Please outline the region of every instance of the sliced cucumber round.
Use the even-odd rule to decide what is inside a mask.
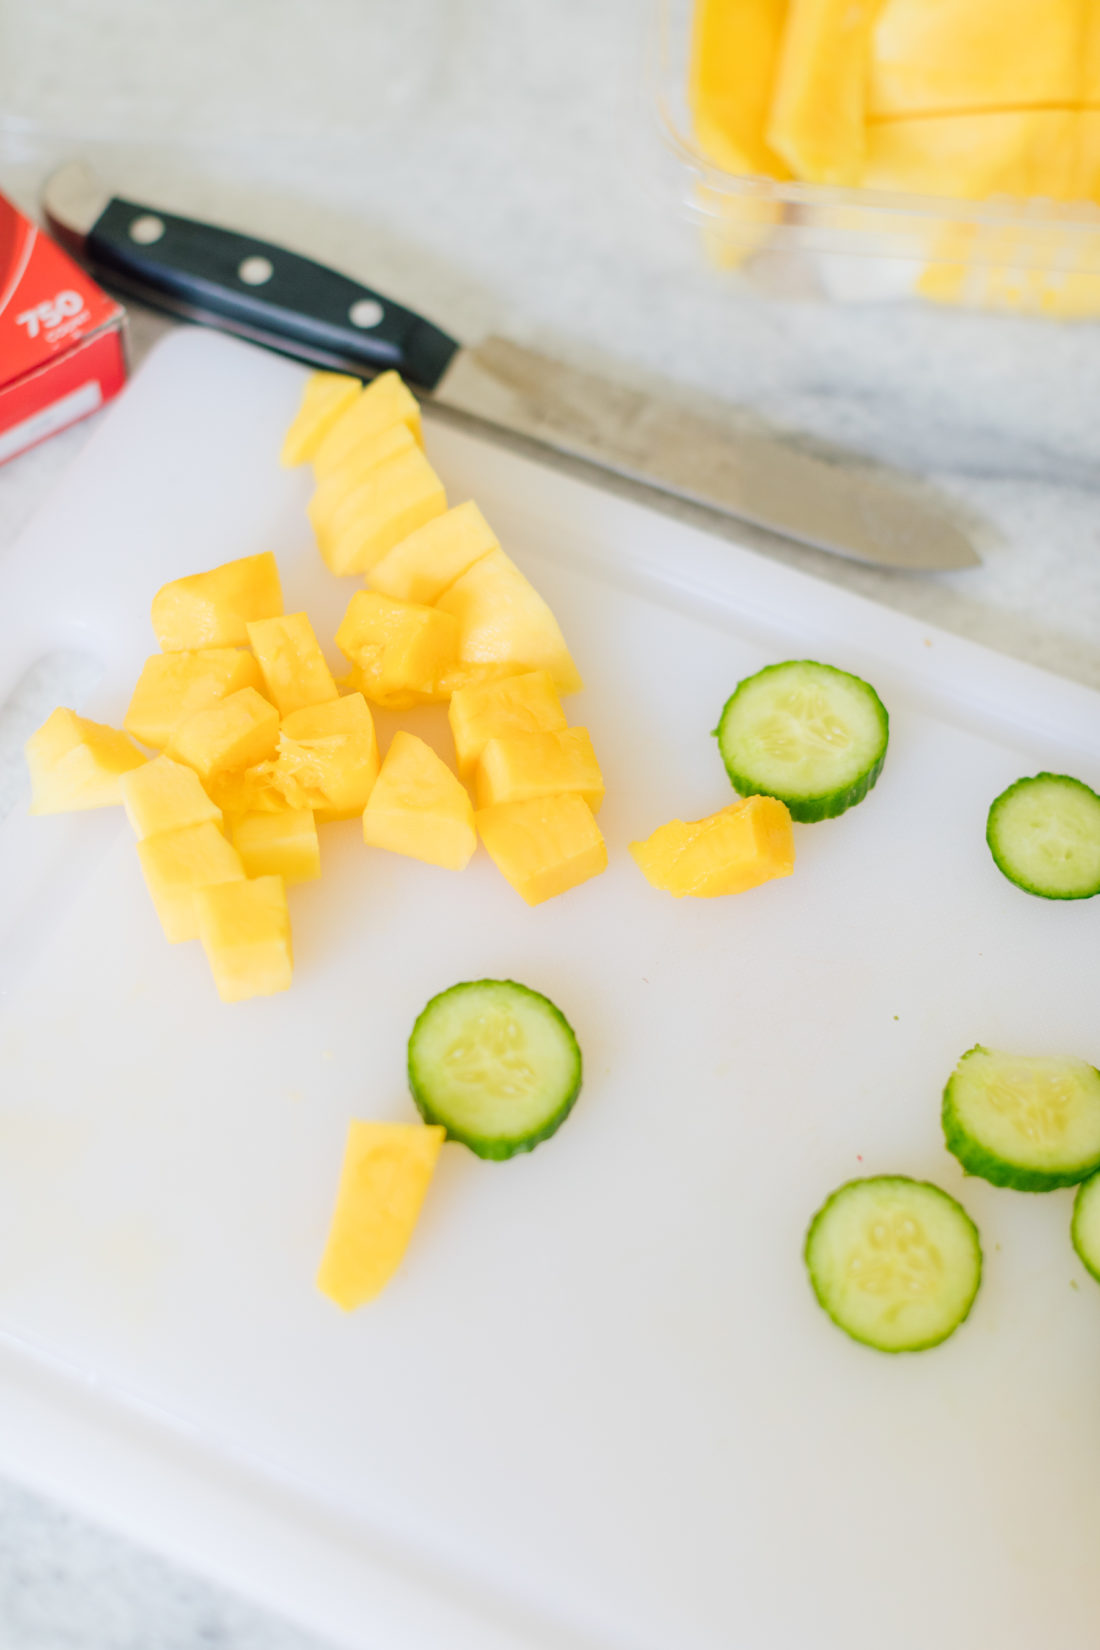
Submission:
[[[813,661],[789,661],[768,667],[741,682],[727,701],[715,732],[731,784],[740,795],[765,794],[785,802],[794,821],[813,822],[838,816],[863,799],[875,783],[883,767],[888,741],[889,715],[872,686],[854,675]]]
[[[1077,1059],[1010,1055],[975,1046],[961,1058],[943,1093],[942,1121],[946,1143],[966,1172],[998,1186],[1024,1191],[1041,1192],[1077,1184],[1100,1168],[1100,1071]]]
[[[1074,1248],[1085,1267],[1096,1280],[1100,1283],[1100,1172],[1081,1183],[1075,1196],[1071,1227],[1071,1236]]]
[[[542,994],[510,980],[482,980],[459,983],[431,999],[415,1022],[409,1041],[408,1072],[413,1099],[426,1122],[445,1126],[448,1137],[462,1143],[482,1158],[500,1160],[531,1150],[556,1132],[574,1105],[581,1087],[583,1059],[573,1030],[558,1008]]]
[[[902,1176],[880,1176],[850,1181],[833,1192],[811,1221],[805,1244],[805,1261],[817,1300],[832,1320],[852,1338],[886,1353],[926,1350],[944,1341],[967,1317],[981,1281],[982,1253],[977,1228],[957,1201],[932,1184]]]
[[[1044,773],[1020,779],[995,799],[989,811],[986,838],[995,863],[1006,878],[1026,892],[1048,899],[1081,899],[1100,895],[1100,796],[1080,780],[1064,775]]]

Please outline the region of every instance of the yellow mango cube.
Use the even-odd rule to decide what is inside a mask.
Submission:
[[[794,865],[794,844],[790,814],[782,801],[756,794],[701,820],[687,823],[676,819],[658,829],[645,841],[630,844],[630,852],[653,887],[669,891],[676,897],[709,897],[739,893],[773,879],[791,875]]]
[[[362,443],[399,423],[407,426],[418,442],[422,441],[419,404],[396,372],[387,371],[366,385],[360,394],[335,422],[319,445],[314,456],[314,471],[319,482],[327,477]]]
[[[273,783],[291,807],[312,809],[319,823],[351,818],[362,814],[379,773],[379,750],[371,713],[361,693],[351,693],[324,705],[304,708],[284,719],[279,736],[278,753],[273,766]]]
[[[121,782],[122,799],[128,819],[137,836],[142,839],[206,822],[220,826],[222,818],[221,809],[210,799],[193,769],[162,755],[123,775]]]
[[[276,707],[281,717],[309,705],[325,703],[338,697],[338,690],[307,615],[299,613],[248,623],[248,636],[262,674],[266,695]]]
[[[486,849],[504,876],[528,904],[533,906],[565,892],[605,870],[607,863],[606,845],[587,802],[578,794],[566,794],[504,804],[478,810],[476,825]]]
[[[776,71],[766,141],[800,180],[839,186],[861,183],[866,149],[866,121],[871,55],[871,35],[883,0],[790,0]]]
[[[460,774],[465,776],[475,768],[483,750],[490,740],[525,733],[554,732],[566,729],[567,719],[551,677],[541,669],[485,682],[476,682],[457,688],[450,699],[448,712]]]
[[[331,372],[320,371],[312,373],[306,383],[299,409],[286,434],[280,456],[280,463],[285,467],[294,467],[312,459],[328,431],[361,394],[362,384],[356,377]]]
[[[441,482],[419,448],[390,459],[373,470],[335,512],[330,525],[318,544],[329,570],[341,575],[364,573],[398,542],[446,509],[446,496]]]
[[[199,929],[195,897],[198,890],[212,885],[243,880],[245,873],[239,856],[214,823],[204,822],[146,838],[136,845],[146,883],[167,938],[172,943],[181,943],[198,937]]]
[[[331,534],[333,521],[341,507],[367,480],[372,471],[389,460],[417,449],[418,443],[406,425],[397,423],[381,433],[368,437],[364,443],[353,449],[343,462],[319,483],[307,507],[307,513],[320,545]]]
[[[194,714],[175,731],[166,753],[193,768],[204,781],[222,772],[245,768],[262,761],[275,751],[279,733],[279,716],[275,708],[253,688],[245,688]]]
[[[402,730],[393,739],[363,815],[364,839],[369,846],[383,848],[450,869],[464,869],[477,847],[473,808],[469,795],[454,773],[425,742]]]
[[[348,1312],[378,1295],[396,1271],[406,1251],[445,1137],[445,1128],[437,1125],[361,1122],[350,1122],[335,1209],[317,1279],[317,1289]]]
[[[371,588],[394,599],[429,605],[434,605],[449,587],[477,561],[499,546],[499,541],[476,504],[468,500],[437,516],[396,545],[368,570],[367,581]]]
[[[285,809],[279,812],[258,812],[246,814],[236,819],[232,828],[233,844],[240,856],[247,878],[278,874],[288,884],[313,880],[321,875],[318,835],[313,813],[308,809]]]
[[[483,749],[476,769],[476,793],[478,808],[568,793],[581,795],[595,815],[603,802],[605,786],[588,731],[577,726],[558,731],[520,733],[491,739]]]
[[[194,649],[235,647],[247,644],[247,621],[274,617],[283,612],[281,585],[274,555],[268,552],[234,560],[210,570],[172,581],[159,589],[152,603],[152,624],[162,651],[175,652]]]
[[[457,664],[458,626],[454,617],[427,606],[393,600],[374,592],[358,591],[352,597],[336,636],[337,645],[354,666],[354,684],[366,697],[379,705],[399,709],[445,697],[445,679]]]
[[[452,614],[459,622],[459,660],[461,666],[494,667],[497,674],[510,674],[541,669],[547,671],[560,695],[577,691],[584,686],[551,609],[503,550],[494,549],[477,561],[441,596],[437,609]]]
[[[229,821],[248,813],[265,812],[274,813],[286,811],[291,805],[275,782],[276,759],[272,758],[247,768],[216,774],[204,782],[204,789]]]
[[[58,707],[26,743],[25,749],[32,785],[31,814],[42,814],[95,808],[121,803],[120,776],[145,764],[147,760],[124,732],[79,716],[70,709]]]
[[[211,648],[153,655],[145,661],[124,719],[124,727],[135,739],[160,751],[165,749],[177,727],[191,716],[244,687],[263,688],[259,666],[250,652],[233,648]]]
[[[292,982],[293,962],[291,933],[284,881],[280,876],[267,875],[256,878],[207,886],[196,892],[195,901],[199,934],[221,1001],[228,1003],[288,990]]]

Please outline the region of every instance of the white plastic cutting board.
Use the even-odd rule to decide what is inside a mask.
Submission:
[[[9,820],[0,835],[0,1464],[353,1645],[388,1650],[925,1650],[1083,1650],[1100,1616],[1100,1295],[1069,1247],[1070,1194],[1028,1198],[963,1180],[939,1138],[938,1096],[956,1058],[974,1043],[1100,1059],[1097,904],[1048,904],[1018,893],[992,868],[982,836],[989,799],[1039,765],[1100,779],[1100,700],[1087,692],[916,624],[433,423],[428,445],[455,502],[472,494],[558,613],[589,687],[569,708],[590,729],[606,770],[607,874],[532,912],[481,855],[461,876],[364,849],[353,823],[326,833],[323,880],[291,892],[298,972],[289,996],[222,1008],[197,947],[165,945],[117,815]],[[163,579],[265,548],[278,552],[289,608],[305,605],[328,636],[354,584],[330,577],[310,545],[304,474],[280,472],[275,455],[304,378],[297,367],[210,334],[182,333],[160,346],[15,553],[0,564],[0,655],[8,681],[48,646],[84,644],[108,671],[92,713],[118,718],[150,637],[147,603]],[[402,1073],[407,1033],[426,997],[458,979],[510,975],[549,993],[574,1023],[586,1058],[584,1094],[563,1132],[530,1157],[496,1166],[449,1147],[403,1270],[378,1303],[346,1318],[312,1289],[349,1117],[412,1117]],[[731,796],[709,730],[735,681],[771,660],[815,656],[870,676],[892,712],[891,755],[873,796],[843,820],[798,829],[795,876],[736,899],[678,903],[645,885],[625,846],[671,816],[698,817]],[[892,1360],[847,1342],[813,1304],[799,1254],[808,1216],[842,1179],[879,1170],[929,1177],[960,1196],[982,1229],[987,1275],[970,1322],[937,1352]],[[405,717],[447,749],[442,715]]]

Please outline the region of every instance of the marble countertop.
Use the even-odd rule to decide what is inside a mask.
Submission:
[[[121,194],[253,231],[354,273],[472,340],[491,329],[626,378],[660,378],[736,401],[800,439],[839,442],[932,480],[977,522],[983,565],[963,573],[915,576],[868,569],[730,526],[729,535],[926,620],[1100,688],[1100,325],[1048,323],[887,302],[843,305],[779,296],[707,266],[662,165],[645,65],[645,10],[638,0],[416,0],[414,6],[325,0],[314,11],[352,37],[361,17],[380,30],[415,27],[424,47],[410,74],[350,77],[315,53],[257,53],[247,68],[218,54],[214,24],[201,52],[188,54],[138,28],[139,0],[114,0],[95,9],[101,28],[76,41],[82,10],[69,0],[14,29],[29,66],[0,115],[0,189],[30,208],[52,166],[79,154],[91,159]],[[7,1650],[303,1650],[314,1641],[13,1487],[0,1487],[0,1640]],[[0,556],[91,432],[86,423],[0,470]],[[267,39],[271,13],[259,0],[237,0],[232,28]],[[133,335],[137,360],[166,323],[135,313]],[[34,73],[50,41],[58,48],[51,77]],[[158,84],[141,77],[153,52]],[[207,4],[177,11],[214,18]]]

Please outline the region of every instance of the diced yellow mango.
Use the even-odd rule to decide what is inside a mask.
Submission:
[[[383,848],[450,869],[464,869],[477,847],[473,808],[464,786],[428,744],[402,730],[393,739],[363,815],[364,839],[369,846]]]
[[[219,773],[205,781],[204,788],[228,821],[248,813],[263,812],[276,813],[286,811],[291,805],[275,781],[276,760],[271,759],[244,769]]]
[[[1075,106],[1081,95],[1081,54],[1087,14],[1095,9],[1091,0],[1027,0],[886,0],[873,30],[868,105],[870,119],[1040,107]]]
[[[365,573],[393,546],[446,509],[446,498],[442,483],[418,447],[378,465],[335,512],[329,529],[318,544],[329,569],[339,575]]]
[[[372,715],[361,693],[351,693],[322,706],[307,707],[284,719],[279,736],[278,754],[273,765],[273,783],[293,808],[312,808],[319,824],[361,815],[379,774],[379,753]]]
[[[267,875],[256,878],[207,886],[196,892],[195,903],[199,933],[221,1001],[228,1003],[287,990],[292,983],[293,961],[290,923],[284,881],[279,875]]]
[[[448,712],[460,774],[466,776],[475,768],[483,750],[490,740],[525,733],[554,732],[566,729],[567,719],[551,677],[542,669],[486,682],[475,682],[455,690],[450,700]]]
[[[127,732],[144,744],[163,751],[178,726],[199,710],[206,709],[230,694],[246,687],[262,688],[262,678],[258,664],[250,652],[240,649],[213,648],[152,655],[144,664],[123,722]]]
[[[394,599],[432,606],[468,568],[500,544],[475,502],[467,501],[448,510],[418,529],[391,549],[368,570],[367,581],[371,588]]]
[[[789,175],[782,159],[769,147],[765,136],[773,86],[788,8],[788,0],[695,0],[689,95],[696,141],[708,160],[735,174],[764,173],[778,178]]]
[[[377,1296],[396,1271],[407,1249],[446,1134],[439,1125],[353,1122],[349,1127],[336,1204],[317,1280],[318,1289],[347,1312]]]
[[[396,372],[388,371],[375,378],[340,416],[322,440],[314,456],[314,472],[319,481],[331,474],[360,444],[398,423],[406,424],[419,443],[422,438],[418,403]]]
[[[462,666],[493,667],[501,675],[541,669],[546,670],[561,695],[577,691],[584,685],[549,606],[506,554],[497,548],[476,561],[441,597],[437,609],[453,614],[459,621],[459,659]]]
[[[129,821],[137,836],[142,839],[208,821],[220,826],[222,818],[221,809],[210,799],[193,769],[162,755],[121,777],[122,799]]]
[[[168,940],[174,944],[197,938],[199,930],[195,896],[197,891],[211,885],[244,880],[244,870],[239,856],[214,823],[204,822],[146,838],[136,845],[147,885]]]
[[[446,697],[444,680],[457,666],[458,624],[454,617],[427,606],[393,600],[376,592],[358,591],[352,597],[336,636],[337,645],[354,666],[353,683],[369,700],[389,708],[400,709]]]
[[[319,877],[321,868],[318,837],[313,812],[308,809],[287,809],[280,812],[261,812],[245,814],[234,821],[232,833],[233,843],[241,858],[247,877],[254,878],[270,875],[281,876],[287,884],[303,882]]]
[[[325,703],[338,697],[338,690],[307,615],[299,613],[248,623],[248,635],[262,674],[267,697],[273,702],[282,717],[306,706]]]
[[[244,688],[219,701],[208,709],[197,712],[177,728],[168,747],[167,754],[193,768],[203,780],[208,780],[222,772],[246,768],[262,761],[274,752],[279,734],[279,716],[273,705],[253,688]]]
[[[590,808],[580,795],[568,794],[510,803],[479,810],[476,816],[477,829],[486,848],[499,870],[529,905],[536,905],[571,889],[606,869],[607,848]]]
[[[883,0],[791,0],[779,58],[766,138],[799,179],[837,186],[857,185],[862,179],[866,145],[866,119],[872,31]]]
[[[169,582],[158,591],[152,603],[152,625],[163,652],[243,646],[247,643],[247,622],[276,616],[284,611],[278,568],[273,553],[267,552],[228,562],[213,569]]]
[[[139,752],[124,732],[82,717],[70,709],[58,707],[26,743],[25,749],[32,785],[31,814],[42,814],[94,808],[121,803],[120,776],[145,764],[148,758]]]
[[[320,371],[312,373],[306,383],[298,412],[286,434],[280,457],[281,464],[286,467],[297,466],[312,459],[328,431],[361,394],[362,385],[359,380],[348,375]]]
[[[863,182],[869,188],[979,199],[994,194],[1072,200],[1078,184],[1078,113],[1071,110],[1011,110],[897,120],[872,124],[867,130],[867,151]]]
[[[406,424],[395,424],[381,433],[370,436],[318,485],[307,507],[307,512],[319,544],[331,535],[332,525],[339,509],[366,482],[373,471],[391,459],[417,450],[418,444]]]
[[[790,876],[794,866],[794,845],[790,814],[783,803],[771,797],[755,795],[728,806],[712,816],[688,823],[676,819],[659,828],[646,841],[629,844],[631,853],[652,886],[668,891],[678,898],[689,895],[703,898],[743,892],[770,880]]]
[[[519,733],[490,739],[482,751],[477,766],[477,804],[482,809],[501,804],[568,793],[582,796],[595,816],[599,811],[606,790],[588,731],[584,728],[572,727],[557,731]]]

